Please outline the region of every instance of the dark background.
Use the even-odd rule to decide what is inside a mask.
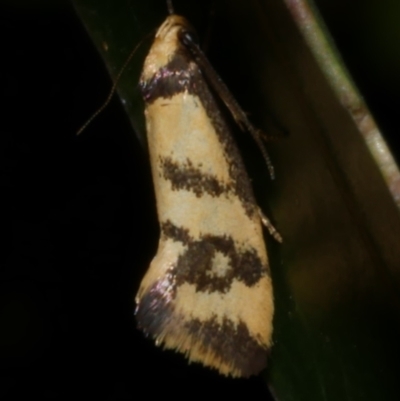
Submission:
[[[136,394],[148,393],[155,397],[170,392],[184,397],[190,387],[200,396],[215,394],[266,397],[266,387],[261,379],[229,381],[198,367],[188,367],[182,357],[159,350],[136,329],[133,317],[133,296],[156,248],[157,227],[148,161],[145,152],[140,146],[116,97],[96,124],[77,139],[75,133],[108,94],[111,84],[102,62],[68,1],[5,1],[0,3],[0,26],[2,42],[0,151],[2,210],[4,232],[0,276],[0,399],[10,399],[37,396],[43,398],[66,399],[77,395],[100,399],[131,399]],[[317,3],[353,76],[398,158],[399,152],[396,124],[400,82],[397,73],[400,69],[400,26],[397,22],[400,10],[395,1],[366,1],[356,6],[352,2],[321,0]]]

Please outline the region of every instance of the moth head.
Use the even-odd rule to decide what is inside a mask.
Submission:
[[[185,47],[182,43],[182,37],[189,37],[195,41],[197,36],[195,31],[191,25],[184,17],[173,14],[167,17],[156,33],[154,40],[144,64],[141,80],[145,81],[152,77],[155,73],[169,62],[177,52],[185,51]]]

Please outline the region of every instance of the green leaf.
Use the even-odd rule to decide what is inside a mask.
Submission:
[[[280,246],[270,241],[271,265],[276,305],[274,344],[265,378],[279,401],[304,400],[398,400],[400,290],[400,267],[399,172],[372,117],[334,50],[319,18],[310,5],[303,1],[220,0],[210,3],[191,1],[174,1],[176,12],[185,15],[200,32],[200,38],[211,36],[209,52],[211,61],[246,109],[252,111],[252,118],[268,132],[277,131],[273,119],[288,132],[288,137],[268,145],[276,171],[276,179],[269,184],[265,166],[259,167],[255,181],[263,206],[267,205],[285,241]],[[92,0],[74,0],[75,6],[114,78],[135,45],[162,22],[167,13],[164,1]],[[120,81],[118,91],[136,132],[144,138],[143,108],[137,88],[138,77],[150,40],[147,39]]]

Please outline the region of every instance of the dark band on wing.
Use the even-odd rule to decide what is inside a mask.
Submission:
[[[172,222],[166,221],[161,224],[162,235],[172,240],[180,242],[186,246],[185,250],[178,258],[173,270],[176,287],[186,283],[193,284],[198,292],[210,292],[228,293],[234,280],[239,281],[250,287],[258,283],[260,279],[268,273],[268,267],[262,261],[254,248],[248,247],[241,249],[238,248],[232,237],[225,235],[221,236],[208,234],[203,234],[199,239],[195,239],[190,236],[186,230],[175,226]],[[221,254],[227,258],[227,269],[222,273],[217,272],[213,269],[217,253]]]
[[[197,345],[202,354],[210,356],[210,352],[215,355],[215,360],[211,363],[209,358],[207,364],[212,367],[218,369],[220,364],[229,365],[231,371],[237,371],[236,376],[247,377],[258,373],[266,366],[267,354],[267,348],[261,345],[250,333],[245,323],[241,321],[236,325],[225,316],[221,324],[215,315],[204,321],[197,319],[191,319],[187,316],[180,315],[175,309],[174,304],[168,301],[163,294],[157,291],[157,283],[154,283],[151,289],[144,294],[136,311],[136,317],[139,327],[146,333],[155,339],[161,338],[166,344],[171,339],[182,338],[182,334],[191,338],[192,346],[188,357],[199,361],[199,357],[190,353]],[[179,350],[179,343],[173,346]]]
[[[258,373],[267,365],[267,349],[263,347],[251,336],[245,323],[240,320],[236,327],[232,321],[227,318],[223,319],[222,324],[219,323],[215,316],[203,322],[197,319],[193,319],[185,324],[192,336],[196,337],[199,336],[203,344],[205,349],[211,348],[220,359],[231,364],[236,369],[242,372],[242,377],[247,377]]]
[[[173,161],[171,157],[160,157],[160,165],[164,179],[171,181],[172,190],[185,190],[193,192],[197,197],[201,197],[204,194],[208,194],[214,197],[217,197],[224,193],[227,194],[233,190],[233,186],[228,184],[221,183],[218,178],[210,174],[203,173],[199,168],[194,167],[192,162],[188,159],[183,163]]]
[[[180,93],[187,92],[191,94],[196,94],[196,85],[199,81],[204,79],[197,65],[189,59],[189,55],[182,51],[178,51],[167,65],[164,66],[159,69],[149,81],[141,81],[139,83],[143,98],[146,103],[150,104],[159,98],[171,98],[175,95]]]

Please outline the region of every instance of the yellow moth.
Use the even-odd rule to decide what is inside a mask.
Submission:
[[[184,353],[188,359],[218,370],[222,374],[237,377],[245,377],[256,374],[266,366],[267,353],[271,346],[272,324],[274,310],[273,293],[266,249],[261,225],[265,222],[272,234],[280,241],[279,235],[261,213],[255,200],[249,179],[236,145],[209,89],[210,82],[226,104],[241,127],[245,127],[258,139],[257,133],[228,90],[216,74],[193,39],[193,30],[183,17],[171,14],[158,30],[143,67],[140,84],[145,104],[146,127],[161,234],[157,252],[142,282],[136,297],[136,317],[140,328],[154,339],[158,345]]]

